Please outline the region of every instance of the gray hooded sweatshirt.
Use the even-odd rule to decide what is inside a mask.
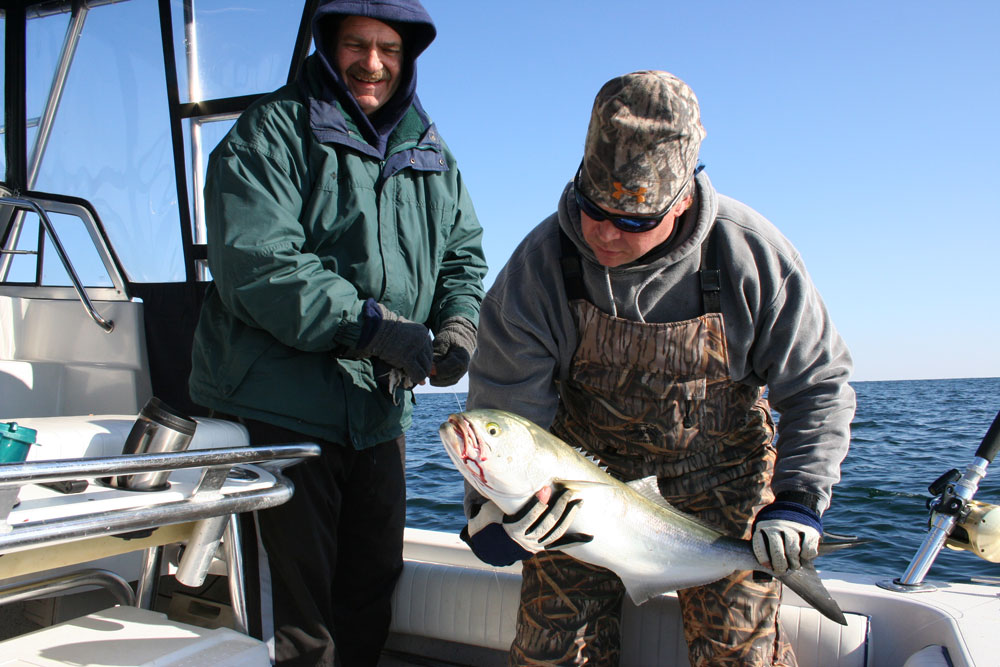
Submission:
[[[560,268],[560,228],[579,248],[588,298],[597,308],[618,317],[651,323],[678,322],[702,315],[699,274],[702,244],[715,225],[721,282],[721,302],[732,380],[754,386],[767,386],[771,406],[780,416],[777,445],[778,455],[772,487],[775,492],[802,491],[820,497],[820,512],[829,506],[832,486],[840,479],[840,465],[848,450],[856,397],[848,382],[852,367],[851,358],[795,248],[768,220],[742,203],[717,193],[704,171],[697,176],[695,202],[678,221],[679,226],[665,251],[654,251],[632,263],[608,269],[599,264],[581,235],[580,216],[571,183],[564,191],[556,213],[534,228],[516,249],[487,294],[482,307],[477,349],[470,368],[469,409],[494,408],[515,412],[547,428],[553,421],[559,401],[557,382],[567,378],[578,337]]]

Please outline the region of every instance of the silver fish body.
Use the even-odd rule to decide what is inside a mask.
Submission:
[[[512,413],[496,410],[475,410],[452,415],[438,430],[448,454],[465,478],[480,494],[496,503],[507,514],[514,514],[535,495],[544,500],[556,485],[566,486],[582,502],[568,531],[594,536],[590,542],[563,547],[563,551],[576,559],[612,570],[620,577],[630,597],[636,605],[665,592],[711,583],[736,571],[759,570],[774,574],[759,564],[749,541],[732,538],[669,505],[660,495],[655,477],[624,483],[608,475],[593,461],[532,422]],[[811,563],[777,577],[823,614],[844,625],[844,615],[824,587]]]

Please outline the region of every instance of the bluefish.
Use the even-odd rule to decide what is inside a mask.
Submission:
[[[811,562],[779,576],[761,565],[755,557],[750,541],[732,538],[692,516],[673,508],[660,494],[655,476],[624,483],[610,476],[591,459],[534,423],[510,412],[483,409],[453,414],[438,430],[449,456],[464,477],[480,494],[496,503],[507,514],[514,514],[535,495],[545,502],[554,487],[561,484],[582,501],[567,531],[594,536],[590,542],[562,547],[562,551],[581,561],[611,569],[620,577],[632,601],[638,605],[661,593],[710,583],[737,571],[759,570],[775,576],[821,613],[842,625],[847,625],[842,611],[827,591]]]

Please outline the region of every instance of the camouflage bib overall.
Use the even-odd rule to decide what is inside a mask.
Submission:
[[[560,404],[551,432],[597,457],[614,477],[627,481],[656,474],[662,495],[673,505],[737,537],[750,538],[753,515],[774,499],[769,485],[776,455],[772,444],[774,425],[761,389],[730,381],[723,319],[718,306],[718,270],[704,268],[711,248],[702,248],[704,314],[696,319],[672,323],[642,323],[609,316],[584,299],[578,257],[567,263],[567,255],[577,253],[564,238],[564,275],[580,338],[568,379],[560,385]],[[606,569],[582,563],[560,552],[541,553],[523,563],[523,583],[516,635],[509,658],[513,665],[618,665],[620,650],[620,622],[624,588],[619,578]],[[796,665],[789,644],[779,639],[777,625],[780,585],[777,581],[760,582],[749,572],[740,572],[712,584],[679,592],[691,665]]]

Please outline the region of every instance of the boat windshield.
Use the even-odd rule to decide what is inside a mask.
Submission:
[[[87,199],[99,216],[128,282],[171,282],[191,279],[184,249],[204,242],[201,202],[204,168],[209,154],[250,99],[278,88],[288,80],[303,12],[301,3],[270,0],[93,0],[77,3],[50,2],[29,6],[24,36],[27,176],[27,190]],[[30,213],[20,217],[13,235],[6,235],[7,247],[23,251],[8,261],[2,281],[69,286],[69,279],[55,252],[40,252],[45,235],[39,233],[40,220]],[[86,286],[108,286],[112,282],[79,217],[52,213],[51,221]],[[196,277],[207,278],[207,268],[200,261]],[[5,149],[0,156],[5,174],[9,157]],[[0,40],[8,41],[5,16]],[[162,19],[169,20],[169,29],[161,32]]]

